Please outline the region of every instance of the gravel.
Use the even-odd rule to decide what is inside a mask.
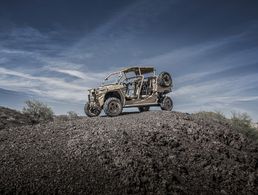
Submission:
[[[142,113],[128,113],[114,118],[104,117],[89,118],[85,117],[69,120],[58,118],[48,124],[44,124],[10,127],[0,130],[0,194],[36,193],[55,194],[163,194],[258,194],[258,145],[254,142],[236,131],[228,124],[213,120],[209,120],[185,113],[160,111],[151,111]]]

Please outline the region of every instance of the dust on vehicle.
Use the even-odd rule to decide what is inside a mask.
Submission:
[[[161,72],[157,77],[156,72],[154,67],[131,67],[115,72],[114,72],[107,76],[101,86],[89,90],[88,101],[85,105],[84,110],[86,115],[90,117],[98,116],[104,109],[105,114],[111,117],[119,115],[122,112],[123,108],[130,107],[138,107],[140,112],[148,111],[151,106],[159,106],[163,110],[171,111],[173,107],[173,102],[171,98],[167,94],[171,92],[173,87],[171,75],[167,72]]]

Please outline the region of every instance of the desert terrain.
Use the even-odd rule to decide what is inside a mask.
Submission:
[[[0,123],[0,194],[25,194],[29,193],[54,194],[201,194],[258,194],[258,144],[254,141],[232,128],[230,124],[215,120],[203,118],[194,114],[163,111],[152,111],[140,113],[126,113],[114,118],[102,116],[93,118],[79,117],[72,119],[61,117],[55,117],[54,121],[46,123],[35,124],[23,115],[9,109],[1,108]]]

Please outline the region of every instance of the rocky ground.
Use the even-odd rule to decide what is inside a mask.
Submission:
[[[5,107],[1,107],[0,105],[0,130],[5,128],[17,126],[24,125],[33,124],[33,120],[28,116],[25,115],[18,111],[14,110]]]
[[[149,111],[151,112],[125,114],[114,118],[104,117],[89,118],[85,117],[71,120],[66,120],[59,118],[47,124],[20,126],[7,126],[0,130],[0,194],[26,193],[65,194],[203,194],[258,194],[258,145],[243,135],[238,133],[227,124],[214,120],[203,119],[196,115],[191,115],[184,113],[160,111]]]

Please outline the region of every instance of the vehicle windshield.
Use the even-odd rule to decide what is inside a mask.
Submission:
[[[136,73],[133,71],[129,71],[131,72],[126,72],[125,74],[126,78],[131,78],[136,77]]]
[[[113,73],[106,77],[102,84],[103,85],[117,84],[120,83],[123,77],[123,74],[120,72],[117,72]]]

